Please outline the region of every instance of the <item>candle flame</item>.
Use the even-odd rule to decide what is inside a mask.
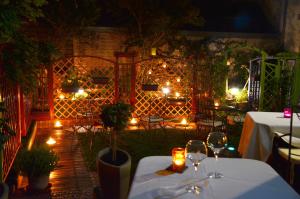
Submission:
[[[134,125],[137,124],[137,119],[136,118],[132,118],[130,121],[130,123]]]
[[[47,141],[46,143],[49,145],[53,145],[57,143],[56,142],[51,136]]]
[[[187,125],[187,121],[184,117],[181,121],[182,126],[183,125]]]
[[[58,120],[57,120],[54,125],[55,129],[56,128],[62,127],[62,123]]]

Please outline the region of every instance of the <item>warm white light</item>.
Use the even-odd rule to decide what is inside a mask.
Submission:
[[[164,69],[165,67],[166,69],[167,64],[165,63],[162,65]]]
[[[162,92],[166,95],[170,93],[170,89],[167,87],[163,87],[162,90]]]
[[[168,82],[167,80],[166,85],[169,86],[170,84],[169,80]]]
[[[56,142],[51,136],[47,141],[46,143],[49,145],[53,145],[57,143]]]
[[[186,118],[183,118],[181,121],[182,126],[183,125],[187,125],[188,124]]]
[[[230,60],[227,60],[226,65],[228,66],[232,65],[231,64]]]
[[[130,120],[130,124],[135,125],[136,125],[138,121],[137,120],[136,118],[133,118]]]
[[[60,94],[59,97],[60,99],[64,99],[66,97],[62,94]]]
[[[180,96],[180,93],[179,92],[175,92],[175,96],[178,97]]]
[[[62,127],[62,123],[58,120],[56,122],[55,120],[54,126],[55,128],[59,128]]]
[[[84,89],[80,88],[77,93],[81,95],[85,94],[84,93]]]
[[[220,104],[218,102],[215,102],[214,104],[217,108]]]
[[[239,89],[237,88],[231,88],[230,91],[231,94],[235,96],[236,95],[239,93]]]
[[[182,80],[179,78],[177,78],[176,81],[179,82]]]
[[[148,74],[151,75],[152,73],[151,69],[150,71],[149,69]]]

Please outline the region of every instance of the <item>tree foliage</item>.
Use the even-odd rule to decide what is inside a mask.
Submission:
[[[141,50],[149,52],[150,47],[160,47],[172,43],[177,36],[179,30],[189,25],[198,26],[202,25],[203,20],[198,9],[192,5],[191,0],[166,0],[162,1],[158,0],[114,0],[110,1],[102,1],[102,5],[109,10],[108,13],[112,16],[114,20],[118,21],[120,26],[122,24],[124,28],[126,28],[128,34],[128,38],[126,43],[127,47],[131,47],[135,46],[141,48]]]

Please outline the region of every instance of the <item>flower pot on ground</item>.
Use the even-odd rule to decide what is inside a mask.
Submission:
[[[126,151],[119,149],[116,151],[117,155],[117,160],[112,162],[112,152],[110,148],[106,148],[98,152],[97,162],[99,182],[103,191],[104,198],[117,199],[126,199],[128,194],[130,178],[131,162],[131,157]]]
[[[121,103],[112,104],[106,105],[102,107],[102,112],[100,116],[105,127],[113,128],[113,131],[111,133],[112,146],[110,148],[106,148],[100,151],[98,155],[97,160],[98,173],[100,185],[103,191],[104,198],[115,199],[126,199],[128,194],[130,174],[131,164],[131,159],[130,155],[126,152],[122,150],[117,148],[117,136],[127,125],[131,112],[131,106],[128,104]]]
[[[48,187],[49,181],[50,172],[54,170],[57,166],[58,162],[58,157],[56,153],[52,151],[49,147],[43,146],[38,146],[40,147],[35,147],[30,150],[25,149],[21,150],[17,157],[16,166],[21,172],[22,174],[28,176],[29,188],[33,190],[42,190]]]

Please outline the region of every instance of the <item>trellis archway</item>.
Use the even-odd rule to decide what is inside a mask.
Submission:
[[[54,111],[54,117],[61,119],[71,119],[75,118],[79,108],[89,110],[87,109],[91,109],[95,114],[100,112],[101,105],[106,104],[113,103],[115,96],[115,83],[114,72],[115,62],[110,60],[99,57],[87,56],[77,56],[62,59],[57,61],[52,65],[53,69],[53,89]],[[72,69],[73,70],[76,71],[76,76],[77,76],[80,88],[84,90],[85,96],[78,96],[74,93],[69,93],[63,92],[62,85],[63,81],[68,81],[68,75]],[[107,81],[96,85],[91,76],[94,69],[98,69],[100,73],[105,74],[105,78],[107,78]]]
[[[191,68],[184,59],[163,57],[155,57],[136,63],[137,72],[136,89],[136,97],[135,110],[136,114],[140,116],[154,114],[155,114],[168,118],[188,116],[191,112],[192,104],[192,86],[191,82],[192,76],[192,70]],[[156,91],[151,91],[145,88],[146,84],[151,85],[157,85]],[[168,88],[170,93],[163,93],[163,88]]]

